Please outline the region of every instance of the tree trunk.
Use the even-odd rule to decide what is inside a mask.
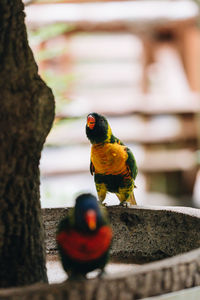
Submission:
[[[42,148],[48,133],[51,127],[54,116],[54,99],[51,91],[39,77],[37,67],[28,44],[26,30],[24,23],[24,7],[21,0],[0,0],[0,120],[0,287],[16,286],[29,284],[40,281],[47,281],[45,262],[44,233],[41,217],[39,186],[39,162]]]

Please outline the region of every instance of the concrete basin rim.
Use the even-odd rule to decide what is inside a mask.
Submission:
[[[176,266],[185,264],[189,264],[198,259],[200,260],[200,248],[199,248],[180,254],[174,255],[176,256],[161,259],[157,261],[141,264],[143,265],[135,265],[133,266],[134,270],[124,271],[116,274],[108,275],[105,276],[106,279],[111,280],[115,279],[124,278],[124,279],[128,276],[133,276],[150,272],[167,269],[174,267],[176,264]]]
[[[153,206],[147,205],[143,206],[139,205],[131,205],[127,207],[122,207],[118,205],[109,205],[104,207],[111,209],[121,210],[123,209],[125,211],[130,209],[131,210],[135,210],[135,211],[139,210],[148,211],[154,211],[163,212],[163,211],[167,212],[178,213],[188,215],[193,217],[200,218],[200,210],[199,208],[195,208],[182,206]],[[71,209],[74,207],[57,207],[53,208],[42,208],[43,211],[51,211],[62,210],[62,211]]]
[[[68,290],[70,287],[73,288],[80,285],[84,286],[89,285],[94,283],[97,284],[104,284],[108,285],[110,281],[111,282],[116,281],[120,283],[121,281],[126,280],[130,281],[135,280],[137,276],[148,275],[148,273],[152,273],[151,274],[160,270],[170,269],[175,266],[173,263],[175,259],[179,258],[179,262],[175,265],[178,266],[187,263],[191,263],[197,259],[200,259],[200,248],[193,250],[186,253],[169,258],[163,259],[159,261],[154,262],[145,264],[141,266],[136,267],[136,269],[132,271],[124,272],[119,274],[108,276],[101,278],[94,278],[89,280],[71,281],[64,281],[60,283],[47,284],[38,282],[27,286],[21,287],[16,287],[4,288],[0,289],[0,297],[6,297],[6,299],[12,299],[14,300],[16,296],[21,296],[25,293],[40,293],[44,296],[46,292],[48,296],[51,291],[54,291],[60,289],[61,291]],[[188,261],[183,260],[181,262],[182,258]],[[187,257],[190,256],[190,259]]]
[[[70,281],[53,284],[37,283],[22,287],[13,287],[5,289],[0,289],[0,298],[12,300],[19,298],[20,295],[24,300],[40,299],[40,296],[45,297],[52,293],[63,295],[67,292],[70,292],[73,288],[80,287],[85,289],[87,287],[95,290],[98,285],[103,288],[113,283],[115,287],[122,284],[123,288],[127,286],[127,284],[134,286],[129,292],[133,294],[137,294],[137,282],[145,281],[143,287],[138,286],[142,298],[149,296],[154,296],[162,293],[166,293],[165,289],[158,292],[151,291],[151,295],[145,294],[144,290],[145,284],[147,284],[150,277],[159,279],[162,272],[162,276],[166,271],[170,277],[170,287],[166,290],[169,292],[174,290],[173,283],[173,274],[177,274],[177,279],[180,284],[176,287],[176,291],[188,287],[195,286],[200,284],[199,264],[200,260],[200,247],[187,252],[152,262],[137,266],[133,266],[133,270],[126,271],[115,274],[108,275],[101,279],[97,278],[91,279],[87,281],[82,281],[70,282]],[[117,206],[108,206],[113,211],[126,212],[131,211],[144,210],[144,212],[152,211],[153,212],[179,214],[191,216],[198,220],[200,217],[200,210],[188,207],[154,206],[135,206],[128,208],[124,208]],[[188,276],[192,278],[197,275],[199,279],[197,283],[189,282],[188,280]],[[183,275],[181,275],[182,269],[185,269],[184,273],[185,279],[182,279]],[[46,209],[47,214],[50,210]],[[66,299],[61,297],[58,299]],[[188,273],[188,268],[191,271]],[[52,295],[52,299],[55,299]]]
[[[200,210],[199,208],[195,208],[182,206],[146,206],[134,205],[126,207],[124,207],[124,208],[118,205],[113,205],[111,206],[106,206],[107,208],[116,209],[125,209],[123,210],[129,209],[137,211],[137,210],[150,211],[167,212],[178,213],[188,215],[193,217],[200,218]]]

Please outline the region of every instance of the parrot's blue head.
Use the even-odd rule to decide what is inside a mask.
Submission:
[[[103,221],[103,220],[100,208],[98,203],[96,197],[89,193],[87,194],[82,194],[76,198],[75,209],[75,225],[79,230],[89,232],[94,232],[102,225]]]
[[[108,141],[112,134],[111,129],[105,117],[99,114],[95,113],[91,113],[87,116],[86,133],[86,134],[88,138],[92,144],[101,143]]]

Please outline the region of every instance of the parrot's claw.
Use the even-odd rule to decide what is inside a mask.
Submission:
[[[128,203],[124,201],[125,202],[121,202],[119,205],[122,207],[128,208],[126,207],[128,207]]]

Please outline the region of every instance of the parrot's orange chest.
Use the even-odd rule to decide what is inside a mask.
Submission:
[[[128,156],[126,151],[126,147],[117,143],[111,144],[113,143],[106,143],[102,144],[98,144],[92,145],[91,154],[91,160],[93,164],[95,169],[95,173],[110,175],[108,174],[116,175],[124,173],[126,170],[126,161]]]

